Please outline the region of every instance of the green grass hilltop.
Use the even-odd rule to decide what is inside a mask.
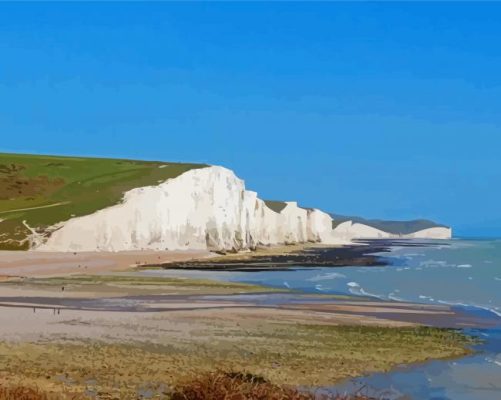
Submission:
[[[139,161],[119,159],[110,159],[11,154],[0,153],[0,250],[20,250],[27,249],[29,245],[26,239],[30,232],[23,222],[24,220],[31,227],[42,231],[49,226],[76,216],[88,215],[100,209],[119,203],[124,193],[133,188],[157,184],[168,179],[173,178],[193,168],[202,168],[206,166],[202,164],[172,163],[149,161]]]

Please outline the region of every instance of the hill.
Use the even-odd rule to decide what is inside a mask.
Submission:
[[[392,234],[403,235],[411,234],[425,229],[437,227],[447,227],[446,225],[442,225],[430,220],[422,219],[403,221],[384,220],[374,219],[367,219],[355,216],[347,216],[330,213],[330,215],[333,219],[333,228],[343,222],[351,220],[355,223],[360,223]]]
[[[138,187],[153,185],[179,175],[191,169],[207,167],[202,164],[170,163],[164,162],[111,159],[12,154],[0,153],[0,249],[27,249],[29,245],[26,239],[35,225],[40,231],[49,226],[76,216],[88,215],[100,209],[119,203],[125,191]]]

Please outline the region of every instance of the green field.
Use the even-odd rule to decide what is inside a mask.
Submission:
[[[43,232],[49,226],[76,216],[88,215],[100,209],[119,203],[126,191],[138,187],[153,185],[179,175],[193,168],[204,168],[204,164],[169,163],[165,162],[112,159],[86,158],[33,155],[9,154],[0,153],[0,250],[21,250],[29,248],[29,244],[26,239],[30,232],[23,222],[24,221],[38,232]]]

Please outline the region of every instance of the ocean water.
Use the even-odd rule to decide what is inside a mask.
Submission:
[[[376,374],[347,381],[325,390],[341,393],[363,389],[362,392],[383,400],[411,399],[428,400],[501,400],[501,240],[465,240],[457,239],[448,241],[412,242],[412,246],[394,244],[389,252],[379,253],[389,264],[383,267],[365,267],[356,265],[345,267],[296,268],[284,271],[245,272],[152,270],[145,273],[151,274],[208,278],[296,289],[309,293],[346,294],[368,296],[386,300],[409,301],[421,303],[454,305],[474,314],[489,314],[494,321],[499,320],[498,327],[487,329],[474,329],[470,332],[485,340],[474,355],[455,360],[433,361],[417,365],[398,368],[388,373]]]
[[[294,271],[279,271],[261,272],[233,275],[229,279],[279,287],[283,286],[308,292],[327,293],[339,293],[369,296],[388,300],[407,301],[436,304],[460,305],[487,310],[501,316],[501,240],[454,240],[445,242],[427,242],[410,247],[397,245],[388,253],[379,253],[390,265],[382,267],[367,267],[353,266],[334,269],[330,267],[311,269],[301,269]]]
[[[390,252],[378,253],[388,262],[389,266],[375,267],[351,266],[338,268],[322,267],[295,268],[284,271],[232,272],[226,271],[149,271],[150,274],[177,276],[190,276],[260,284],[275,287],[284,287],[301,290],[308,293],[347,294],[368,296],[386,300],[407,301],[422,303],[455,305],[474,308],[491,312],[501,317],[501,240],[457,240],[446,241],[412,242],[413,246],[392,246]]]
[[[388,373],[379,373],[347,381],[330,388],[325,388],[325,392],[344,393],[360,392],[381,400],[401,400],[405,399],[426,400],[501,400],[501,330],[496,329],[474,332],[487,341],[478,347],[478,354],[455,360],[436,360],[417,365],[398,368]]]

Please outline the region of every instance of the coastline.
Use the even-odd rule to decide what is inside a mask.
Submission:
[[[280,385],[325,386],[370,373],[389,371],[397,365],[418,363],[433,359],[450,359],[471,354],[472,340],[457,331],[460,327],[485,323],[481,318],[476,320],[452,307],[383,301],[354,296],[308,295],[294,291],[247,284],[199,279],[140,276],[144,268],[102,262],[82,273],[70,258],[89,255],[55,254],[56,266],[51,266],[51,256],[43,253],[45,261],[39,269],[23,264],[20,271],[31,274],[27,277],[10,279],[0,283],[0,337],[0,352],[8,366],[0,379],[20,379],[27,383],[59,392],[64,388],[77,392],[88,390],[116,393],[111,383],[116,377],[102,366],[96,349],[100,349],[121,374],[127,374],[126,364],[134,363],[142,370],[132,382],[123,382],[127,392],[120,398],[132,398],[142,384],[158,394],[166,383],[173,384],[186,376],[213,368],[254,373]],[[270,265],[284,258],[312,257],[312,252],[338,251],[340,256],[335,265],[352,263],[345,250],[308,245],[266,249],[257,252],[219,257],[205,254],[198,261],[195,254],[164,254],[174,262],[203,263],[252,263],[265,257]],[[155,255],[100,255],[97,259],[106,260],[114,256],[121,260],[150,259],[156,264]],[[74,354],[87,369],[83,376],[69,360],[62,361],[60,352]],[[354,253],[380,251],[383,247],[358,246]],[[161,376],[147,365],[154,362],[169,373]],[[13,271],[18,265],[3,262],[2,269]],[[40,356],[47,365],[39,365]],[[22,352],[22,359],[13,356]],[[196,350],[203,349],[203,357]],[[383,343],[387,350],[381,353]],[[65,265],[57,264],[62,258]]]
[[[245,261],[259,256],[283,256],[321,245],[310,243],[260,247],[253,251],[245,251],[234,253],[219,254],[205,250],[178,250],[158,251],[154,250],[132,251],[106,252],[61,252],[6,250],[0,250],[0,282],[11,277],[37,277],[60,276],[91,274],[99,274],[113,272],[130,271],[140,267],[150,269],[156,266],[167,265],[172,267],[177,263],[193,261],[203,264],[210,260],[217,262],[235,260]],[[330,249],[334,246],[324,246]]]
[[[95,297],[86,304],[90,307],[71,307],[63,302],[47,305],[47,298],[20,297],[12,299],[9,307],[2,303],[0,310],[0,353],[5,367],[0,376],[3,382],[15,380],[59,393],[64,390],[79,393],[93,391],[118,396],[114,384],[120,380],[120,398],[134,398],[143,386],[159,396],[164,384],[173,385],[187,377],[214,370],[244,372],[262,376],[274,384],[310,387],[320,387],[372,372],[388,371],[396,365],[409,364],[435,358],[459,357],[470,354],[469,345],[472,341],[454,330],[431,328],[381,315],[390,310],[385,304],[360,304],[363,309],[353,310],[353,300],[349,303],[324,299],[324,304],[338,303],[337,311],[308,309],[305,304],[317,304],[319,299],[304,299],[303,307],[253,304],[250,298],[232,299],[235,295],[217,296],[197,296],[181,295],[171,293],[172,299],[150,295],[147,300],[159,300],[155,304],[143,302],[139,309],[131,310],[132,303],[142,296],[112,298],[104,297],[108,307],[100,308]],[[417,310],[401,305],[411,316],[425,314],[434,319],[446,311],[442,310]],[[374,307],[375,316],[365,315],[368,307]],[[113,307],[118,302],[125,306],[121,309]],[[380,353],[383,342],[386,352]]]

